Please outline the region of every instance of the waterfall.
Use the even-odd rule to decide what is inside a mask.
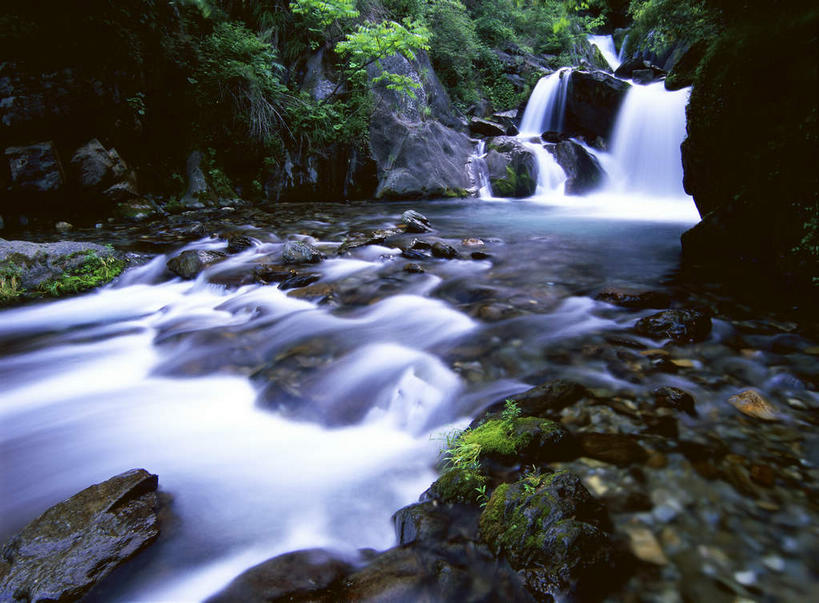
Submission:
[[[622,64],[626,58],[625,53],[628,42],[629,35],[627,33],[623,39],[620,49],[617,55],[617,59],[618,63]]]
[[[520,137],[540,136],[543,131],[562,131],[568,85],[571,74],[571,68],[563,68],[550,75],[540,79],[534,89],[524,112],[520,128]]]
[[[615,70],[620,66],[621,62],[616,51],[614,41],[612,35],[591,35],[587,38],[590,44],[597,47],[613,71]]]
[[[670,92],[665,90],[663,81],[645,86],[636,85],[631,87],[619,112],[612,138],[612,151],[613,163],[620,173],[614,185],[621,192],[638,192],[670,197],[685,197],[682,185],[683,174],[680,155],[680,146],[686,135],[685,107],[691,89]]]
[[[482,199],[487,199],[492,198],[493,194],[486,159],[485,140],[480,140],[477,145],[471,161],[474,166],[474,173],[476,174],[478,189],[478,197]]]

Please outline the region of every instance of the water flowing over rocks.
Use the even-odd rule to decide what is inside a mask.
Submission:
[[[86,489],[46,511],[3,545],[0,563],[0,599],[7,601],[77,601],[115,568],[134,556],[154,541],[159,536],[157,487],[158,477],[142,469],[133,469]]]
[[[201,271],[210,266],[225,259],[226,255],[222,252],[207,250],[187,250],[169,260],[166,263],[168,270],[185,279],[194,279]]]
[[[593,139],[599,137],[605,141],[609,141],[620,106],[630,85],[602,71],[573,71],[568,85],[566,102],[565,131]]]
[[[563,169],[567,176],[564,190],[566,195],[583,195],[601,188],[606,178],[605,173],[597,159],[590,154],[580,145],[572,141],[566,141],[551,145],[547,145],[546,149],[553,154],[558,163]]]

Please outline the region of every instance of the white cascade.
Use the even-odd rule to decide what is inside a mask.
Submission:
[[[587,38],[590,44],[597,47],[613,71],[620,67],[621,61],[616,51],[614,41],[612,35],[591,35]]]
[[[673,92],[666,91],[662,81],[645,86],[636,85],[631,87],[621,108],[614,128],[611,151],[613,158],[613,165],[617,173],[613,174],[613,186],[621,192],[635,192],[668,197],[685,197],[682,184],[683,174],[680,152],[680,146],[686,134],[685,108],[691,89],[685,89]]]
[[[562,130],[568,86],[571,74],[571,68],[563,68],[550,75],[540,79],[533,91],[527,104],[521,123],[519,136],[524,137],[540,136],[542,132],[551,130],[558,131]]]

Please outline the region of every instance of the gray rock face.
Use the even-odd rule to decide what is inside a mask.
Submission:
[[[68,270],[79,268],[87,259],[87,253],[92,252],[101,258],[120,257],[119,253],[109,247],[93,243],[70,241],[62,241],[51,243],[36,243],[25,241],[8,241],[0,239],[0,270],[7,269],[18,273],[22,288],[35,289],[42,283],[59,277]]]
[[[567,176],[565,184],[565,195],[583,195],[598,189],[604,183],[606,176],[604,171],[595,157],[590,154],[580,145],[572,141],[565,141],[546,147],[563,169]]]
[[[49,509],[7,542],[3,548],[0,563],[0,601],[71,601],[79,599],[115,568],[138,553],[155,540],[159,533],[157,488],[158,477],[142,469],[133,469],[86,489]]]
[[[500,197],[528,197],[534,194],[537,184],[538,167],[535,155],[517,139],[512,137],[495,137],[489,143],[489,150],[486,157],[486,162],[493,194]]]
[[[614,124],[621,104],[630,85],[602,71],[573,71],[570,79],[567,91],[565,123],[564,127],[566,131],[593,139],[598,136],[608,142]]]
[[[203,158],[202,153],[198,151],[193,151],[189,156],[186,163],[186,174],[188,183],[186,192],[181,200],[182,206],[193,209],[202,209],[205,205],[204,201],[208,199],[210,193],[207,180],[201,167],[201,163]]]
[[[282,252],[282,260],[284,264],[295,264],[318,263],[323,259],[323,255],[313,246],[301,241],[289,241],[284,244]]]
[[[470,120],[469,125],[470,133],[479,136],[486,136],[490,137],[503,136],[507,134],[506,128],[500,124],[484,119],[474,117]]]
[[[382,60],[383,69],[409,77],[420,85],[415,91],[415,99],[388,89],[382,84],[375,86],[376,104],[370,122],[370,153],[377,166],[378,182],[376,198],[412,199],[448,196],[465,196],[470,184],[467,166],[473,147],[466,135],[449,127],[458,123],[449,110],[449,101],[431,69],[424,69],[425,54],[419,53],[417,62],[413,63],[399,55]],[[373,65],[369,71],[370,78],[378,77],[382,70]]]
[[[167,268],[172,272],[185,279],[193,279],[204,269],[226,258],[224,252],[204,250],[187,250],[169,260],[166,264]]]
[[[17,147],[10,147],[5,150],[5,156],[8,162],[12,190],[27,193],[53,193],[59,191],[63,186],[64,182],[63,169],[56,149],[52,141],[47,141],[33,145]]]
[[[123,202],[138,196],[135,173],[131,171],[115,149],[107,150],[97,139],[93,139],[74,153],[71,160],[71,172],[73,179],[81,190],[102,195],[114,202]]]

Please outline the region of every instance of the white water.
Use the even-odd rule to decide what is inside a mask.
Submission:
[[[590,35],[588,38],[589,43],[597,47],[613,71],[615,70],[620,66],[621,62],[617,54],[613,38],[611,35]]]
[[[461,388],[461,380],[427,349],[475,329],[475,322],[439,301],[411,294],[390,297],[351,316],[336,316],[310,302],[289,298],[275,287],[250,286],[231,291],[204,281],[151,284],[167,258],[163,257],[126,275],[123,286],[68,300],[10,310],[0,314],[0,344],[7,353],[0,358],[0,460],[0,541],[54,503],[132,467],[144,467],[159,475],[161,489],[172,496],[172,520],[139,575],[105,596],[122,601],[195,601],[214,593],[245,568],[279,553],[305,547],[323,546],[352,553],[360,547],[387,548],[395,541],[390,515],[416,498],[436,478],[432,469],[440,443],[429,439],[454,417],[449,407]],[[312,422],[298,422],[256,406],[257,391],[245,375],[253,368],[241,360],[235,369],[229,357],[256,354],[259,362],[274,362],[280,352],[320,335],[331,345],[343,345],[335,360],[317,370],[304,392],[313,405],[331,414],[358,402],[361,419],[330,430]],[[375,267],[366,261],[339,259],[322,265],[323,280]],[[178,368],[204,361],[217,363],[199,376],[185,376]],[[259,248],[231,257],[230,262],[252,262]],[[214,246],[206,239],[192,247]]]
[[[561,131],[564,115],[570,71],[563,69],[540,80],[535,88],[524,112],[519,139],[535,156],[538,164],[537,189],[531,201],[557,207],[564,211],[581,217],[690,223],[700,221],[693,199],[683,190],[680,146],[685,136],[685,109],[690,89],[668,92],[661,81],[647,86],[632,85],[619,111],[612,136],[610,152],[603,152],[592,148],[579,141],[600,163],[608,177],[603,189],[583,197],[564,195],[565,173],[550,153],[544,149],[539,137],[540,133],[551,129]],[[610,36],[592,36],[589,41],[613,53],[613,42]]]
[[[539,80],[532,93],[524,113],[519,130],[521,137],[539,136],[545,131],[562,131],[568,83],[571,73],[571,68],[563,68]]]
[[[690,93],[690,88],[672,92],[665,90],[663,81],[644,86],[632,85],[620,110],[613,134],[611,152],[620,172],[620,180],[615,184],[621,192],[635,192],[668,197],[686,197],[682,184],[683,174],[680,151],[680,146],[686,135],[685,107]]]

